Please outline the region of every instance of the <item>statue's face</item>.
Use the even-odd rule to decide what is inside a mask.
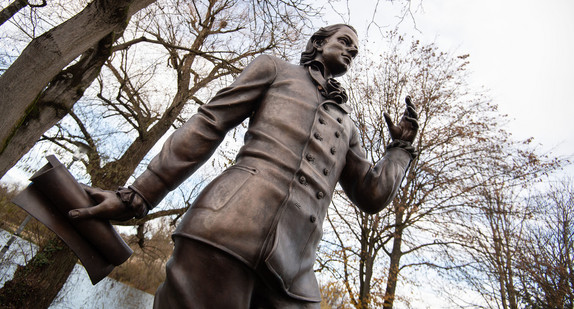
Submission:
[[[357,43],[358,45],[358,38],[354,31],[347,27],[341,27],[338,31],[325,40],[321,45],[317,47],[318,52],[317,59],[323,63],[327,71],[333,76],[340,76],[347,72],[353,60],[356,56],[358,52]]]

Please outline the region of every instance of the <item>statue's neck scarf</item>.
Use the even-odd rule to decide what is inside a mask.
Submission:
[[[318,61],[312,61],[306,65],[310,76],[315,84],[317,85],[320,92],[326,98],[334,101],[338,104],[343,104],[347,102],[348,98],[345,90],[338,81],[333,78],[325,79],[323,74],[324,70],[324,67],[322,63]]]

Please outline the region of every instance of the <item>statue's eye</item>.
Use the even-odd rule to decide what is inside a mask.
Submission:
[[[339,40],[343,45],[350,46],[350,41],[346,38],[342,37],[344,38],[339,38]]]

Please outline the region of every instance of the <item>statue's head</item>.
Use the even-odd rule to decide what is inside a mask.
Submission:
[[[345,73],[358,52],[357,46],[358,42],[357,32],[352,26],[344,24],[336,24],[321,28],[311,36],[307,44],[306,49],[301,55],[300,64],[305,65],[315,60],[321,61],[334,77]]]

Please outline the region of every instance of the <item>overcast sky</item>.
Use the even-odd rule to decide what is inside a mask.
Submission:
[[[574,156],[574,97],[571,93],[574,87],[574,1],[564,0],[535,1],[529,0],[423,0],[421,5],[414,0],[411,5],[417,30],[414,29],[413,19],[407,17],[400,25],[400,31],[412,34],[423,42],[435,42],[444,50],[459,54],[470,54],[470,67],[474,84],[485,86],[502,113],[508,114],[512,121],[507,128],[518,140],[533,136],[535,143],[542,144],[541,151],[550,151],[559,156]],[[329,14],[329,22],[347,22],[357,27],[361,35],[365,35],[365,20],[370,20],[375,9],[374,0],[350,1],[348,11],[346,1],[341,1],[338,8],[350,13],[350,19],[344,19],[336,14]],[[386,3],[378,8],[374,19],[379,25],[389,25],[389,30],[397,24],[397,2],[393,5]],[[574,177],[574,167],[568,167],[566,174]],[[371,26],[368,38],[378,36]]]

